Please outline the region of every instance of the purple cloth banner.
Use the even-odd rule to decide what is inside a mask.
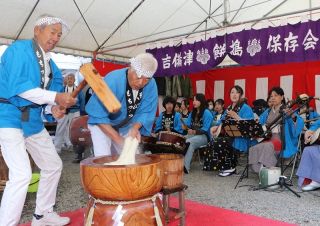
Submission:
[[[147,51],[155,56],[158,62],[158,69],[155,76],[171,76],[179,74],[185,74],[203,71],[211,69],[221,63],[227,54],[233,60],[241,65],[254,65],[279,64],[293,62],[313,61],[320,59],[320,21],[310,21],[305,23],[300,23],[293,25],[288,25],[277,27],[271,27],[258,30],[243,30],[243,31],[210,38],[205,41],[196,42],[192,44],[186,44],[175,47],[168,47],[149,49]]]

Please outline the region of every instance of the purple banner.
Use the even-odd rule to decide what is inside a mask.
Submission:
[[[277,27],[271,27],[258,30],[243,30],[243,31],[210,38],[205,41],[196,42],[192,44],[186,44],[175,47],[168,47],[149,49],[147,51],[155,56],[159,65],[155,76],[171,76],[179,74],[186,74],[208,70],[213,68],[222,62],[226,55],[241,65],[254,65],[277,64],[293,62],[313,61],[320,59],[320,21],[310,21],[305,23],[300,23],[293,25],[288,25]]]

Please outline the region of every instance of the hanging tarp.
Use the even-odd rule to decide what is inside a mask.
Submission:
[[[320,60],[320,21],[310,21],[308,22],[276,27],[270,27],[258,30],[252,29],[210,38],[208,40],[196,42],[191,44],[189,43],[178,46],[151,49],[146,50],[155,56],[159,65],[156,75],[161,76],[166,76],[204,71],[213,68],[223,61],[226,55],[241,65],[259,65],[274,64]]]

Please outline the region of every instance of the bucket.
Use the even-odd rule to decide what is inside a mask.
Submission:
[[[33,173],[32,176],[31,181],[28,188],[28,192],[32,193],[37,192],[40,178],[40,174],[38,173]]]
[[[272,184],[276,184],[279,180],[279,178],[281,174],[281,169],[278,167],[268,167],[270,168],[262,167],[259,173],[260,183],[259,181],[259,186],[264,187]],[[275,186],[268,187],[271,189],[275,189],[279,187],[279,185],[275,185]]]
[[[168,189],[172,189],[180,187],[183,183],[183,178],[184,174],[183,170],[184,164],[183,156],[178,154],[161,154],[159,155],[162,160],[163,164],[164,177],[163,188]]]

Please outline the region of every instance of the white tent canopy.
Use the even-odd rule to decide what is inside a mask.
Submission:
[[[107,51],[100,57],[108,55],[109,58],[124,61],[149,47],[160,46],[202,39],[222,33],[251,28],[259,28],[267,26],[276,26],[287,22],[294,23],[309,19],[319,19],[320,0],[184,0],[51,0],[0,0],[0,44],[8,44],[17,39],[27,39],[33,37],[33,28],[35,20],[42,14],[49,14],[63,18],[69,25],[71,29],[69,33],[65,34],[55,51],[70,54],[86,56],[92,56],[92,51]],[[275,18],[282,15],[282,19]],[[204,30],[208,32],[199,32]]]

